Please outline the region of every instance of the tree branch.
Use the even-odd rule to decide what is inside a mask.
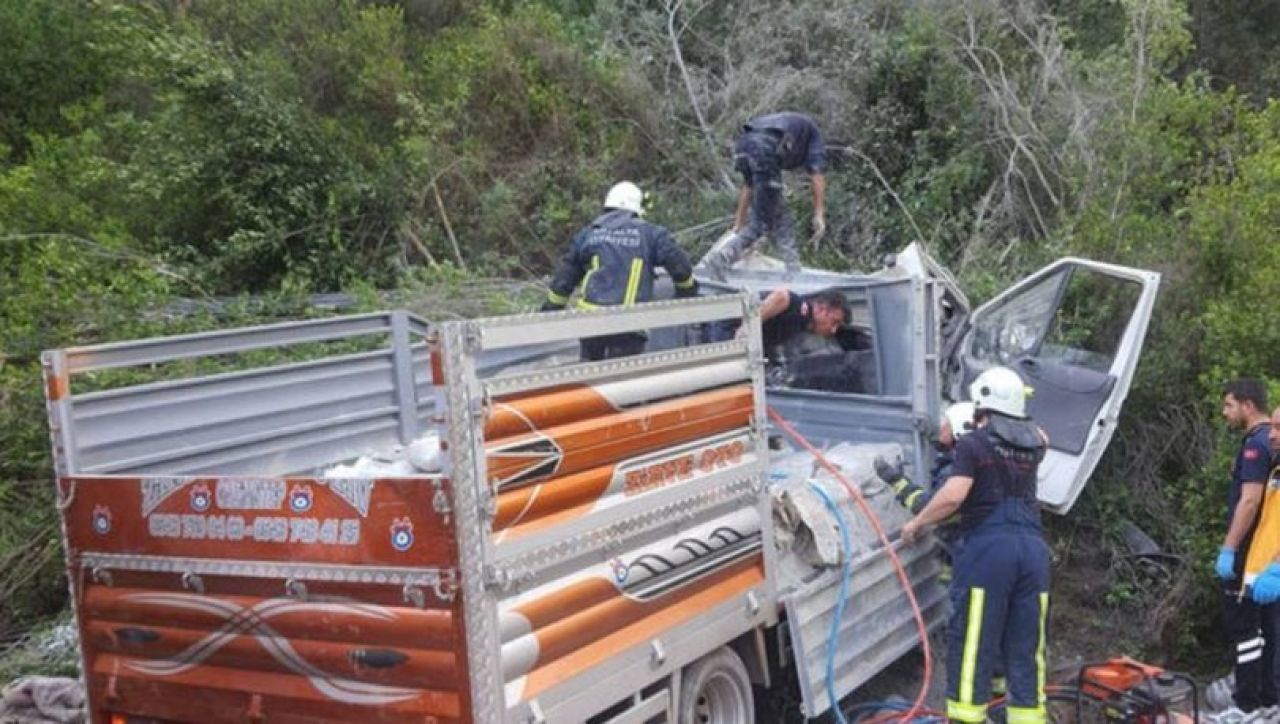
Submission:
[[[667,28],[674,59],[681,75],[690,103],[713,158],[719,157],[719,151],[713,134],[705,118],[697,99],[691,76],[684,60],[679,41],[679,33],[675,27],[676,17],[685,0],[665,0],[668,17]],[[718,173],[726,189],[733,190],[735,186],[721,165],[717,164]]]

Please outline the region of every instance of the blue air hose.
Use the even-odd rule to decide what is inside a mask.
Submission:
[[[829,634],[826,667],[826,687],[831,707],[834,711],[839,724],[848,724],[835,692],[834,673],[834,664],[840,624],[842,617],[852,571],[852,542],[847,525],[842,514],[828,493],[816,483],[810,482],[810,486],[834,516],[840,533],[843,551],[842,556],[843,562],[839,595]]]

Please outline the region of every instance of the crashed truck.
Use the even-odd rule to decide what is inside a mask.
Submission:
[[[722,283],[707,281],[701,298],[615,309],[429,323],[401,310],[50,351],[43,357],[58,499],[92,723],[173,722],[753,722],[755,698],[771,687],[797,688],[799,715],[816,717],[919,644],[918,628],[883,544],[841,486],[768,423],[772,407],[854,482],[901,558],[929,630],[943,624],[947,606],[935,541],[905,547],[896,534],[908,516],[873,472],[873,458],[901,456],[915,479],[928,476],[931,433],[941,406],[987,365],[1009,364],[1035,389],[1030,409],[1052,438],[1039,493],[1050,510],[1069,511],[1111,437],[1137,361],[1160,279],[1155,273],[1074,259],[1056,262],[974,311],[949,275],[913,245],[871,275],[807,270],[789,282],[799,292],[836,287],[849,297],[857,334],[794,340],[787,350],[762,350],[757,295],[781,284],[781,270],[764,257],[747,259]],[[577,362],[578,337],[648,329],[650,347],[640,356],[594,363]],[[848,379],[807,375],[820,355]],[[744,333],[712,335],[727,325]]]

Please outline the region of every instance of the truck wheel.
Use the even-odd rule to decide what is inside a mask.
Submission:
[[[681,724],[754,724],[754,713],[750,678],[745,666],[737,654],[726,645],[712,652],[687,667],[682,675],[679,712],[677,722]]]

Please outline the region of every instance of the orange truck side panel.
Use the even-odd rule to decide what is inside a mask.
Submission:
[[[618,652],[645,644],[663,631],[675,627],[710,608],[744,594],[764,581],[763,561],[757,556],[721,570],[694,585],[686,586],[656,601],[638,602],[623,598],[616,598],[581,615],[552,625],[537,633],[543,652],[537,667],[529,675],[522,695],[527,699],[532,698],[556,684],[601,662]]]
[[[604,465],[619,459],[746,426],[754,410],[751,387],[743,385],[688,396],[680,399],[637,408],[603,417],[551,427],[529,435],[505,439],[487,447],[489,479],[500,491],[539,481],[555,475],[565,475]]]
[[[71,557],[108,555],[135,559],[101,579],[83,567],[69,571],[77,585],[83,653],[95,707],[93,722],[105,722],[109,711],[183,722],[241,722],[260,714],[267,721],[465,722],[470,720],[463,613],[455,576],[436,590],[427,585],[418,606],[408,600],[405,587],[388,577],[396,571],[457,570],[452,518],[434,509],[437,491],[448,492],[450,481],[436,477],[373,480],[79,477],[60,480],[63,491],[75,490],[65,514]],[[283,586],[289,570],[312,570],[295,597]],[[193,579],[181,573],[182,561],[202,561],[203,571]],[[276,575],[274,565],[294,567]]]

